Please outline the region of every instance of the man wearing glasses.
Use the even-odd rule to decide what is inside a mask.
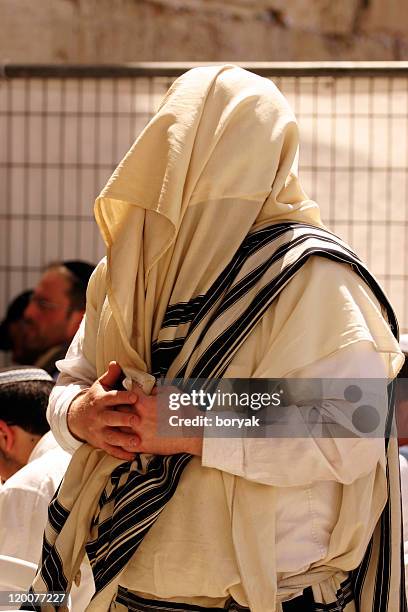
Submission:
[[[85,310],[87,284],[94,266],[86,262],[78,260],[51,263],[45,270],[33,292],[29,303],[24,313],[24,317],[27,323],[26,338],[27,349],[34,351],[40,355],[34,365],[45,370],[55,378],[58,373],[54,362],[64,357],[67,349],[79,326]]]

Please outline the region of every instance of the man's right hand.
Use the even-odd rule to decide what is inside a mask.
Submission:
[[[107,372],[94,382],[92,386],[74,399],[69,407],[67,419],[68,428],[77,439],[87,442],[96,448],[102,449],[114,457],[128,461],[134,459],[135,451],[130,452],[135,435],[123,432],[121,428],[132,427],[136,413],[132,410],[137,399],[137,393],[115,389],[120,381],[123,373],[118,363],[110,362]],[[126,407],[126,412],[118,411],[118,407]]]

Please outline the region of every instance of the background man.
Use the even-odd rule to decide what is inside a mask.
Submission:
[[[47,519],[49,503],[64,475],[71,458],[58,444],[50,431],[46,416],[46,409],[50,392],[54,385],[54,381],[48,373],[43,370],[35,368],[6,369],[0,372],[0,477],[4,484],[0,488],[0,554],[18,558],[37,564],[40,558],[44,527]],[[93,590],[93,584],[90,566],[82,564],[83,577],[81,589],[73,589],[72,596],[78,605],[74,609],[80,612],[91,597]]]
[[[7,309],[6,316],[0,324],[0,351],[6,351],[10,352],[13,363],[28,365],[33,363],[38,356],[37,352],[28,350],[26,342],[26,329],[27,325],[24,319],[24,313],[29,303],[32,292],[32,290],[27,290],[14,298],[9,305]]]
[[[26,348],[40,355],[35,363],[36,366],[42,368],[55,377],[58,373],[55,367],[55,362],[64,357],[67,349],[79,326],[85,310],[87,284],[94,267],[89,263],[77,260],[52,263],[47,267],[34,290],[24,315],[27,324],[26,337]]]
[[[44,370],[33,368],[19,368],[0,371],[0,477],[4,483],[0,490],[0,553],[30,561],[37,562],[41,551],[41,536],[47,514],[48,504],[64,473],[71,457],[60,448],[49,429],[46,417],[46,409],[49,395],[54,384],[52,378]]]

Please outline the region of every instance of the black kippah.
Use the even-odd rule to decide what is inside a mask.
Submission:
[[[68,260],[61,263],[75,278],[79,282],[86,288],[90,277],[94,269],[93,265],[83,261],[79,260]]]

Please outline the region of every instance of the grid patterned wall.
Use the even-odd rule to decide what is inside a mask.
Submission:
[[[42,268],[50,260],[80,258],[96,262],[105,253],[92,214],[93,201],[116,165],[153,113],[173,78],[162,76],[137,76],[117,78],[42,78],[36,77],[0,79],[0,317],[12,297],[37,282]],[[323,218],[330,228],[351,244],[368,263],[392,299],[403,331],[408,331],[408,76],[339,76],[333,71],[333,76],[281,76],[274,79],[289,100],[298,118],[301,134],[300,175],[305,189],[321,206]]]

